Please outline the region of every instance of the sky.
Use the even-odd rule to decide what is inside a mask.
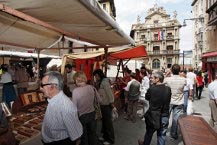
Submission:
[[[153,7],[156,2],[158,4],[157,5],[161,7],[162,6],[170,16],[171,20],[173,17],[173,13],[176,9],[177,13],[177,18],[181,25],[183,24],[183,20],[188,18],[192,18],[192,5],[191,7],[192,0],[114,0],[116,9],[116,21],[126,34],[130,35],[131,26],[136,23],[137,18],[138,14],[141,18],[141,23],[145,23],[145,18],[147,14],[148,9]],[[193,46],[193,29],[192,22],[190,21],[186,21],[187,25],[186,27],[182,27],[180,30],[180,47],[181,51],[184,50],[191,50]]]

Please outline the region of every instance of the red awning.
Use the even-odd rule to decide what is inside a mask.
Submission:
[[[217,52],[207,52],[209,53],[204,53],[202,56],[202,58],[212,57],[217,56]]]
[[[125,59],[140,58],[146,57],[148,56],[144,46],[139,46],[126,50],[122,51],[113,53],[110,54],[110,58],[108,59]]]

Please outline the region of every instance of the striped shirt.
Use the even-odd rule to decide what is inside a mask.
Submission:
[[[171,100],[170,104],[177,105],[185,104],[184,103],[183,90],[185,85],[187,84],[186,78],[182,77],[178,75],[174,75],[170,77],[166,77],[164,80],[164,83],[171,88],[172,96],[171,95]]]
[[[68,137],[73,141],[80,137],[82,134],[82,126],[78,118],[77,112],[77,108],[76,107],[68,97],[61,91],[57,94],[57,95],[50,99],[48,99],[48,104],[42,126],[42,137],[44,142],[46,143],[50,143],[50,142],[62,140],[68,138]]]

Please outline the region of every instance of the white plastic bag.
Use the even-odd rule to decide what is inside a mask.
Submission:
[[[193,112],[193,104],[192,100],[188,100],[187,113],[187,115],[189,115],[193,114],[194,110]]]
[[[117,119],[118,117],[118,113],[116,108],[114,107],[112,111],[112,119],[113,121]]]

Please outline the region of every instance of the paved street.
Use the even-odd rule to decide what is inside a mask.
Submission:
[[[121,112],[118,120],[114,121],[115,134],[116,140],[115,145],[138,145],[137,141],[139,138],[143,138],[145,131],[145,122],[141,120],[138,118],[136,123],[129,122],[124,119],[123,120],[124,114],[122,113]],[[195,111],[195,115],[200,116],[201,116],[207,121],[209,120],[210,116],[210,111],[208,103],[208,99],[209,100],[207,88],[204,88],[201,99],[199,100],[195,99],[194,103],[193,103]],[[180,134],[179,140],[175,141],[172,142],[168,137],[167,139],[167,145],[183,145],[182,139]],[[156,145],[156,133],[153,137],[152,141],[152,145]],[[169,131],[168,134],[169,136]]]
[[[138,118],[136,123],[129,122],[124,119],[123,120],[124,115],[123,113],[119,113],[119,115],[120,115],[118,119],[114,121],[115,134],[116,140],[114,145],[138,145],[137,141],[139,138],[143,138],[143,137],[145,133],[145,122]],[[204,88],[201,99],[199,100],[195,100],[194,103],[195,114],[199,115],[197,116],[202,116],[207,121],[209,120],[210,116],[210,110],[208,104],[208,99],[209,101],[207,88]],[[35,138],[35,139],[21,145],[42,145],[41,140],[40,142],[41,138],[40,135]],[[181,134],[179,138],[177,141],[173,141],[173,143],[167,136],[166,145],[183,145]],[[152,145],[156,145],[156,134],[154,134],[152,141]],[[100,127],[100,125],[98,128],[99,131]],[[99,143],[98,145],[103,145]],[[168,131],[168,135],[169,135],[169,133]],[[168,130],[169,132],[169,130],[170,128]]]

